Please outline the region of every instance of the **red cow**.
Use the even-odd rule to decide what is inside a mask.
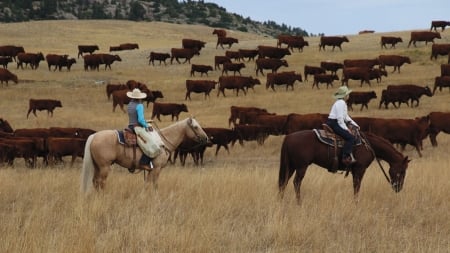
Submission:
[[[450,22],[448,21],[442,21],[438,20],[436,21],[432,21],[431,24],[430,30],[431,32],[434,28],[434,30],[437,31],[437,29],[439,26],[442,30],[442,32],[445,30],[446,26],[450,26]]]
[[[335,47],[339,47],[339,48],[342,52],[342,48],[341,46],[343,42],[349,42],[348,38],[345,36],[339,37],[341,36],[322,36],[320,39],[319,50],[320,52],[322,48],[325,52],[325,46],[332,46],[332,51],[334,51]]]
[[[157,60],[158,60],[160,64],[160,66],[163,61],[166,66],[166,59],[170,58],[171,57],[169,53],[165,53],[153,52],[153,50],[147,58],[149,58],[149,66],[151,63],[154,67],[154,61]]]
[[[441,76],[450,76],[450,64],[441,64]]]
[[[225,63],[231,63],[231,59],[229,57],[225,56],[215,56],[214,60],[215,64],[215,69],[214,67],[215,71],[217,68],[220,69],[220,65],[223,65]]]
[[[95,54],[96,57],[97,55],[100,59],[100,65],[103,64],[105,64],[105,71],[108,67],[111,71],[111,64],[115,61],[122,61],[119,55],[103,54]]]
[[[360,86],[362,87],[363,82],[365,82],[370,85],[370,70],[369,68],[361,67],[345,67],[343,68],[342,85],[347,85],[348,87],[348,81],[349,79],[354,80],[359,80],[361,81]]]
[[[18,79],[17,75],[14,74],[8,70],[3,68],[0,68],[0,81],[3,87],[3,82],[6,82],[7,87],[8,86],[8,82],[11,81],[12,81],[17,84],[18,83]]]
[[[258,58],[256,61],[256,75],[258,75],[258,72],[262,74],[264,76],[263,70],[266,69],[272,70],[272,73],[276,73],[278,69],[282,66],[288,67],[288,64],[286,60],[284,60],[273,58]]]
[[[119,47],[121,46],[110,46],[109,52],[110,51],[111,52],[115,51],[119,51],[123,50]]]
[[[233,71],[233,75],[236,75],[236,72],[238,72],[240,76],[241,74],[241,69],[246,67],[244,63],[224,63],[223,66],[222,75],[224,75],[224,73],[228,75],[228,71]]]
[[[239,142],[242,146],[243,145],[243,141],[252,141],[256,140],[259,145],[263,145],[265,141],[268,137],[269,136],[267,127],[259,124],[248,124],[244,125],[235,125],[234,130],[238,136]]]
[[[428,116],[430,121],[429,132],[429,137],[433,147],[439,146],[438,145],[436,137],[441,131],[445,133],[450,134],[450,112],[430,112]]]
[[[325,74],[326,72],[326,70],[324,68],[315,66],[305,65],[304,68],[304,73],[305,81],[307,81],[308,75],[312,75],[314,76],[316,74]]]
[[[240,61],[240,55],[239,51],[232,51],[228,50],[225,52],[225,56],[233,60]]]
[[[426,95],[427,96],[432,97],[433,94],[431,90],[428,86],[424,87],[418,85],[410,84],[402,84],[398,85],[389,85],[387,86],[387,90],[394,90],[403,91],[406,95],[407,93],[411,101],[411,108],[414,104],[414,101],[416,101],[416,108],[419,104],[419,100],[422,95]]]
[[[346,101],[349,109],[353,111],[353,109],[352,105],[355,104],[361,104],[361,110],[360,108],[361,112],[365,106],[367,110],[368,108],[368,103],[369,103],[371,99],[373,99],[377,98],[375,91],[363,92],[358,92],[354,91],[350,93],[349,96],[348,100]]]
[[[264,113],[268,114],[267,109],[255,107],[246,107],[236,106],[232,106],[231,105],[230,110],[229,124],[230,126],[232,122],[234,126],[235,125],[237,124],[237,120],[242,120],[241,117],[243,115],[246,113],[251,112],[257,112]]]
[[[167,103],[159,103],[155,102],[153,106],[153,109],[151,119],[154,119],[156,116],[159,121],[161,121],[160,116],[161,115],[171,115],[171,118],[173,122],[174,118],[178,121],[179,115],[182,112],[188,112],[188,108],[185,104]]]
[[[39,53],[18,53],[17,56],[17,68],[21,67],[23,70],[23,63],[25,63],[25,66],[29,66],[27,65],[30,64],[31,69],[37,69],[39,66],[40,61],[44,61],[45,60],[43,55],[40,51]]]
[[[25,52],[23,47],[21,46],[7,45],[3,45],[5,46],[0,46],[0,56],[11,57],[16,61],[16,57],[18,53],[23,53]]]
[[[387,110],[388,108],[389,103],[392,103],[394,106],[396,108],[400,107],[401,103],[404,103],[409,106],[409,101],[411,98],[409,94],[402,90],[394,90],[396,89],[386,90],[386,89],[381,91],[381,96],[380,103],[378,107],[378,109],[382,109],[381,108],[382,103]],[[399,107],[394,103],[398,102],[398,106]]]
[[[215,153],[216,157],[221,147],[224,147],[228,153],[229,155],[229,151],[228,144],[230,144],[230,142],[233,146],[238,139],[238,136],[235,130],[231,129],[223,128],[218,128],[204,127],[203,129],[211,141],[213,145],[216,145],[216,149]]]
[[[336,75],[338,70],[341,69],[343,69],[344,65],[341,63],[334,62],[328,61],[323,61],[320,63],[320,67],[326,70],[331,72],[331,74],[335,74]]]
[[[446,56],[449,55],[450,51],[450,44],[434,44],[433,43],[432,48],[430,59],[434,59],[433,58],[436,60],[438,55],[442,55]]]
[[[117,90],[130,90],[127,85],[123,84],[114,84],[108,83],[106,86],[106,94],[109,101],[113,92]]]
[[[312,87],[313,89],[315,85],[319,90],[319,84],[322,83],[326,83],[327,85],[327,90],[329,86],[333,87],[333,81],[335,80],[339,80],[338,76],[334,74],[315,74],[314,77],[314,81],[312,85]]]
[[[81,56],[83,56],[83,53],[87,53],[91,54],[95,51],[100,49],[99,48],[97,45],[78,45],[78,59]]]
[[[385,69],[385,66],[394,66],[394,68],[393,72],[395,72],[395,70],[398,70],[398,73],[400,73],[400,67],[405,63],[411,64],[411,62],[410,58],[406,56],[394,55],[379,55],[378,60],[379,58],[380,64],[380,69]]]
[[[29,108],[27,114],[27,119],[31,111],[37,118],[36,111],[37,110],[41,111],[43,110],[47,110],[48,114],[49,115],[53,116],[53,112],[56,107],[62,107],[62,105],[61,101],[57,100],[49,99],[30,99],[29,102]]]
[[[289,41],[293,39],[303,40],[304,42],[304,40],[303,36],[297,36],[286,34],[281,34],[277,36],[277,47],[281,47],[284,44],[288,45]]]
[[[238,39],[231,37],[218,37],[217,41],[216,50],[219,45],[224,49],[223,44],[228,45],[228,48],[231,48],[232,44],[237,43],[235,44],[239,43]]]
[[[441,39],[441,37],[440,33],[436,32],[422,31],[418,32],[411,32],[411,36],[408,45],[409,48],[412,42],[415,47],[417,41],[425,41],[427,46],[428,41],[434,43],[434,39],[437,38],[437,39]]]
[[[284,71],[286,72],[276,73],[268,73],[266,83],[266,88],[267,90],[270,86],[273,91],[275,91],[274,85],[282,85],[286,84],[286,91],[290,85],[293,91],[294,87],[295,80],[296,81],[302,82],[302,78],[301,74],[296,74],[295,71]]]
[[[377,79],[377,83],[381,82],[382,75],[383,76],[388,77],[387,71],[381,69],[373,68],[375,69],[370,69],[369,76],[369,80]]]
[[[84,147],[87,139],[78,138],[58,137],[48,137],[47,142],[48,154],[47,159],[51,165],[57,160],[61,160],[63,156],[70,156],[72,157],[70,166],[72,167],[76,157],[83,157],[84,153]]]
[[[198,40],[192,39],[182,39],[182,48],[189,49],[196,49],[198,53],[199,56],[201,49],[205,47],[206,43],[206,42]]]
[[[288,49],[289,49],[293,52],[294,52],[294,48],[297,48],[299,52],[303,52],[303,48],[306,46],[310,46],[309,45],[308,41],[302,41],[294,40],[290,40],[288,43]]]
[[[2,67],[6,69],[7,69],[8,62],[9,63],[13,61],[12,57],[6,56],[8,57],[1,56],[0,59],[0,65],[4,66]]]
[[[55,72],[56,70],[63,62],[67,61],[68,57],[68,55],[67,55],[47,54],[46,57],[45,56],[47,62],[49,71],[51,70],[51,66],[55,66],[54,69]]]
[[[387,36],[381,36],[381,40],[380,45],[381,43],[381,48],[383,48],[387,49],[386,44],[390,44],[392,46],[389,48],[395,48],[395,45],[398,43],[403,42],[402,38],[401,37]]]
[[[371,69],[375,66],[378,65],[380,65],[380,62],[378,58],[374,59],[348,59],[344,60],[343,65],[344,63],[344,67],[363,67]]]
[[[191,99],[190,94],[191,92],[198,93],[204,93],[205,99],[206,99],[207,95],[209,98],[209,95],[212,89],[214,89],[217,83],[216,81],[204,80],[186,80],[186,92],[185,99],[186,101],[188,97],[190,101]]]
[[[246,91],[249,87],[253,88],[254,85],[261,84],[259,80],[250,76],[251,77],[233,76],[223,76],[219,77],[219,86],[217,96],[219,96],[221,92],[225,98],[225,95],[224,90],[227,89],[232,89],[236,90],[236,96],[238,96],[239,90],[242,90],[246,96]]]
[[[119,45],[120,50],[128,50],[139,49],[139,47],[137,43],[124,43]]]
[[[199,164],[203,164],[203,159],[206,148],[211,145],[210,143],[206,144],[200,144],[194,140],[189,139],[185,138],[180,144],[174,152],[174,156],[172,161],[170,161],[174,164],[179,154],[180,158],[181,166],[185,166],[187,156],[190,154],[192,157],[195,165],[198,166]],[[169,160],[171,159],[169,156]]]
[[[439,76],[435,77],[435,82],[432,94],[434,95],[437,88],[439,88],[439,91],[442,91],[442,88],[444,88],[448,87],[450,92],[450,76]]]
[[[226,30],[222,29],[214,29],[212,33],[214,36],[214,34],[217,35],[218,39],[220,37],[226,37],[227,33]]]
[[[126,93],[131,90],[125,89],[120,89],[112,92],[113,108],[112,112],[115,112],[115,108],[119,105],[120,109],[125,113],[124,105],[129,103],[131,100],[126,94]],[[141,91],[147,94],[147,97],[143,100],[147,101],[147,108],[148,106],[149,101],[153,100],[154,101],[153,93],[147,88],[141,88]]]
[[[323,123],[325,123],[328,117],[328,114],[314,113],[306,114],[302,114],[292,113],[288,115],[285,126],[284,127],[284,131],[282,131],[286,134],[290,134],[297,131],[304,130],[309,130],[315,128],[321,128]]]
[[[270,58],[281,59],[285,57],[287,55],[291,55],[291,54],[288,48],[281,48],[270,46],[265,46],[259,45],[258,48],[258,54],[259,58],[266,58],[264,57]]]
[[[258,124],[266,127],[267,134],[276,136],[284,134],[284,129],[288,116],[289,115],[279,115],[263,114],[259,114],[255,116],[253,120],[246,123],[251,124]]]
[[[212,66],[208,65],[191,64],[191,70],[190,74],[191,76],[195,76],[195,72],[197,72],[201,73],[201,76],[203,76],[203,74],[207,74],[205,75],[208,76],[208,71],[213,71],[213,70]]]
[[[244,61],[246,57],[247,58],[249,59],[246,61],[254,60],[257,55],[258,55],[259,51],[256,49],[239,49],[240,58]]]
[[[172,65],[174,58],[179,63],[181,63],[179,60],[179,58],[184,58],[185,60],[183,63],[187,63],[186,62],[190,63],[190,59],[193,58],[194,55],[199,55],[199,50],[196,48],[172,48],[171,51],[171,59],[170,61]]]

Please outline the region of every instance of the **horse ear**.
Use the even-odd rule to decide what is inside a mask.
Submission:
[[[194,120],[195,116],[191,114],[190,117],[191,118],[193,118]]]

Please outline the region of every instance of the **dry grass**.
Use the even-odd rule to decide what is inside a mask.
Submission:
[[[233,146],[228,156],[222,149],[215,158],[211,149],[207,151],[204,165],[196,168],[189,160],[186,167],[170,166],[161,173],[158,192],[144,185],[141,175],[130,175],[126,169],[114,166],[105,191],[85,198],[78,193],[80,159],[74,168],[62,166],[32,170],[25,168],[21,160],[13,168],[3,167],[0,172],[0,252],[304,252],[450,252],[450,203],[448,197],[450,190],[450,136],[441,133],[438,137],[439,147],[433,148],[426,140],[422,158],[409,146],[405,152],[412,159],[403,191],[397,195],[392,191],[375,163],[370,167],[364,178],[358,204],[354,202],[350,178],[331,174],[312,164],[302,184],[302,205],[296,205],[291,183],[282,202],[277,197],[278,158],[282,137],[270,137],[262,147],[248,141],[244,147]],[[224,55],[224,50],[215,48],[215,38],[208,27],[157,23],[141,23],[117,21],[46,21],[1,25],[0,34],[3,44],[23,45],[28,52],[65,53],[76,58],[78,44],[98,44],[102,52],[106,52],[109,46],[127,42],[139,43],[141,50],[118,52],[124,61],[112,64],[113,71],[85,72],[80,59],[70,72],[49,72],[44,61],[38,70],[17,70],[13,63],[9,67],[23,82],[0,89],[0,116],[8,120],[14,128],[25,128],[59,126],[79,126],[98,130],[124,127],[128,121],[122,112],[111,113],[111,102],[106,100],[105,87],[94,83],[99,80],[116,83],[134,79],[163,92],[165,102],[184,102],[184,81],[189,78],[190,65],[149,66],[146,57],[150,51],[168,52],[171,47],[180,47],[182,37],[202,39],[208,42],[200,57],[194,58],[191,62],[213,65],[213,55]],[[409,31],[394,33],[406,41],[394,50],[381,50],[379,44],[380,33],[349,37],[350,43],[343,44],[343,52],[318,52],[318,38],[307,38],[311,46],[288,57],[289,69],[303,73],[304,64],[315,65],[326,59],[338,61],[348,58],[368,58],[390,53],[411,56],[413,63],[402,67],[402,74],[390,74],[382,83],[360,88],[358,82],[350,81],[350,87],[356,90],[375,90],[379,95],[382,88],[392,83],[413,83],[432,86],[434,77],[439,75],[439,66],[447,60],[429,61],[430,45],[407,49]],[[246,96],[236,97],[229,92],[227,97],[216,97],[215,91],[207,101],[199,94],[191,94],[193,100],[186,102],[190,111],[204,127],[226,127],[230,105],[259,106],[280,114],[317,112],[328,113],[333,89],[312,90],[310,81],[295,85],[295,90],[286,92],[283,87],[274,92],[258,87]],[[425,115],[432,111],[449,111],[449,94],[446,90],[431,98],[423,96],[419,108],[378,109],[378,99],[369,103],[369,110],[351,112],[353,116],[408,118]],[[52,98],[61,100],[64,108],[56,108],[53,119],[43,112],[26,119],[29,98]],[[275,40],[250,34],[229,32],[241,42],[232,48],[253,48],[260,44],[275,45]],[[249,62],[242,75],[254,75],[254,62]],[[439,43],[449,43],[450,33],[446,31]],[[220,72],[215,70],[207,79],[218,79]],[[170,124],[170,118],[164,118],[159,127]],[[259,77],[264,85],[266,77]],[[147,111],[147,118],[151,112],[151,106]]]

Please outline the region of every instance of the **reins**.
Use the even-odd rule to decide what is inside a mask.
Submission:
[[[365,146],[371,151],[383,173],[385,177],[389,184],[391,181],[388,176],[383,167],[379,159],[376,155],[375,152],[371,146],[371,145],[364,133],[360,131],[357,131],[361,138],[365,140]]]
[[[153,121],[152,124],[160,136],[171,146],[173,150],[179,149],[182,151],[189,151],[194,149],[203,145],[205,143],[199,142],[197,144],[189,148],[185,149],[179,147],[179,146],[177,147],[166,138],[162,133],[157,125],[155,121]],[[188,125],[194,133],[199,140],[200,138],[200,137],[193,127],[191,122],[188,122]]]

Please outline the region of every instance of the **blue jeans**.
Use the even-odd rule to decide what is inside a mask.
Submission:
[[[343,148],[342,152],[344,158],[348,156],[349,156],[352,151],[352,148],[355,142],[355,137],[350,133],[339,125],[336,119],[327,119],[327,125],[331,127],[335,133],[343,138],[345,142]]]

